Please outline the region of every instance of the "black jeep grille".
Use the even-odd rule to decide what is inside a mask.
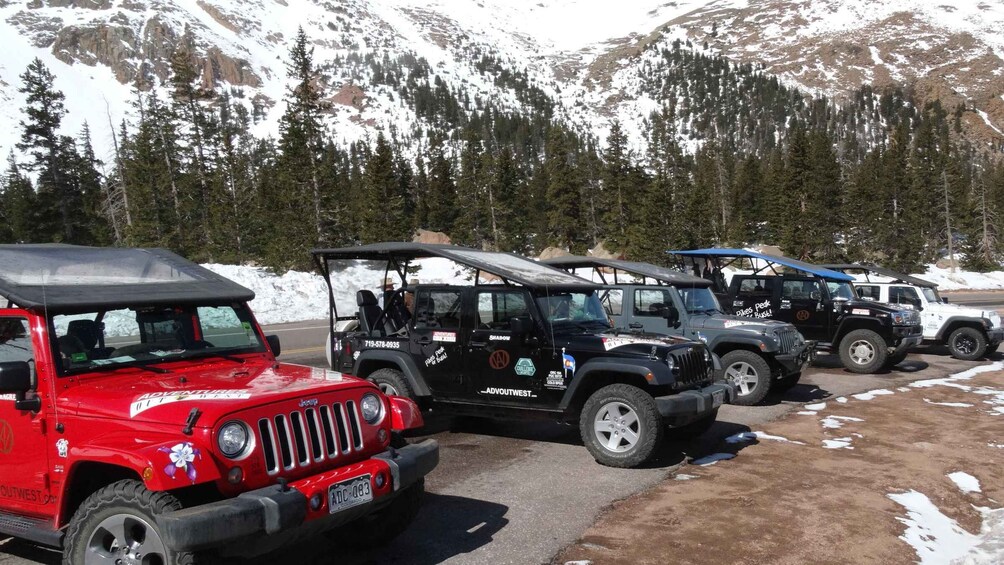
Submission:
[[[776,333],[777,338],[780,344],[779,354],[788,354],[792,352],[798,344],[802,341],[799,332],[795,329],[784,329],[786,330],[781,330]]]
[[[708,379],[710,370],[704,356],[704,349],[692,347],[684,351],[670,353],[673,357],[676,369],[675,375],[680,383],[689,384],[699,383]]]
[[[297,468],[302,468],[348,453],[362,449],[363,445],[358,409],[355,402],[349,401],[343,404],[339,403],[294,411],[288,414],[279,414],[271,418],[261,418],[256,425],[265,460],[267,472],[270,476]]]

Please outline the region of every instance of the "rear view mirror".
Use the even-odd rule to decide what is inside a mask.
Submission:
[[[274,334],[270,335],[266,335],[266,340],[273,354],[273,356],[278,357],[281,353],[281,348],[280,341],[278,336]]]
[[[522,336],[529,334],[532,328],[531,319],[526,316],[517,316],[510,319],[510,330],[513,335]]]
[[[32,387],[31,378],[31,370],[29,364],[24,361],[16,361],[0,363],[0,393],[22,393],[27,391]]]

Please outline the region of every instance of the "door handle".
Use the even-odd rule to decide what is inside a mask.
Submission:
[[[469,347],[473,349],[474,348],[486,348],[489,344],[486,342],[469,341]]]
[[[420,345],[427,345],[431,343],[433,343],[432,342],[431,338],[427,337],[423,337],[416,340],[416,343]]]

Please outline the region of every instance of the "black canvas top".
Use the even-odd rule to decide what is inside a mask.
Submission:
[[[845,273],[849,271],[860,271],[867,277],[870,272],[880,276],[886,277],[908,284],[919,287],[936,288],[938,285],[932,282],[873,265],[857,264],[829,264],[820,266],[828,269]]]
[[[550,266],[510,253],[486,251],[453,245],[400,242],[381,243],[334,249],[316,249],[311,252],[320,261],[351,259],[372,260],[384,260],[395,259],[399,261],[435,257],[445,258],[460,264],[489,273],[518,284],[533,287],[556,287],[587,290],[597,288],[599,285]]]
[[[641,277],[650,278],[672,285],[706,287],[711,286],[712,282],[705,279],[664,267],[653,265],[648,263],[572,255],[568,255],[542,260],[540,262],[564,269],[589,268],[598,269],[607,268]]]
[[[244,302],[254,299],[253,291],[164,249],[106,248],[53,244],[25,244],[21,245],[0,245],[0,296],[17,306],[28,309],[46,309],[64,312],[114,309],[135,306]]]

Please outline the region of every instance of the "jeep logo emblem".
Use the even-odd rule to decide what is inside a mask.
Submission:
[[[300,400],[299,404],[299,408],[314,407],[318,405],[318,399],[314,398],[315,399],[306,399]]]

